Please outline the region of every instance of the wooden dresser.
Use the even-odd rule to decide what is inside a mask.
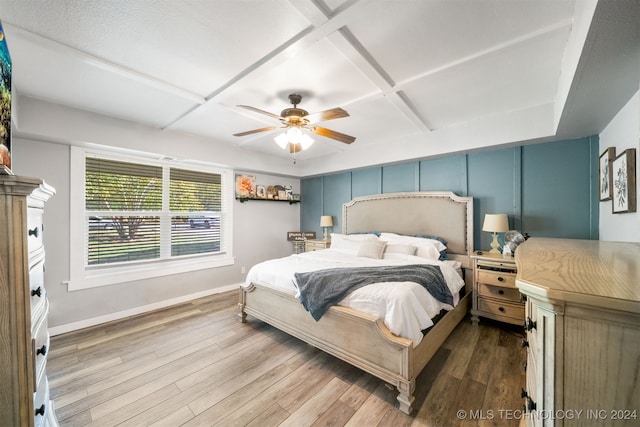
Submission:
[[[516,285],[527,298],[525,327],[526,335],[523,345],[527,350],[526,387],[522,393],[527,414],[522,420],[525,425],[546,426],[640,426],[640,243],[622,243],[585,240],[531,238],[517,248],[516,257],[518,269]]]
[[[45,253],[43,243],[43,222],[44,204],[55,192],[53,188],[47,185],[40,179],[1,175],[0,180],[0,377],[0,426],[48,426],[57,424],[50,399],[46,370],[46,362],[49,349],[49,338],[47,320],[49,305],[44,284],[44,269]]]

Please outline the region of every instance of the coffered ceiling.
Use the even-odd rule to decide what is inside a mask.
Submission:
[[[271,117],[238,107],[245,104],[276,114],[290,106],[287,96],[294,92],[303,96],[300,106],[311,113],[342,106],[351,116],[318,124],[357,138],[350,146],[315,134],[315,145],[297,155],[300,176],[509,144],[597,134],[638,89],[638,7],[637,0],[370,0],[127,0],[0,0],[0,14],[13,60],[14,86],[18,94],[159,128],[203,136],[215,144],[233,145],[266,156],[292,157],[273,142],[278,130],[234,138],[233,133],[280,124]]]

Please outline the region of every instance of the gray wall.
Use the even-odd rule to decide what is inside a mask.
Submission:
[[[50,302],[49,327],[56,327],[131,310],[209,291],[213,289],[242,282],[246,275],[241,272],[243,266],[247,270],[256,263],[271,258],[285,256],[292,252],[292,244],[286,240],[286,232],[299,229],[300,206],[286,203],[260,202],[233,203],[234,232],[233,237],[235,264],[231,266],[192,272],[69,292],[63,282],[69,280],[69,231],[71,226],[82,226],[69,223],[70,202],[69,193],[69,167],[70,145],[14,138],[12,150],[13,170],[16,174],[43,178],[49,184],[56,188],[56,195],[46,204],[44,241],[47,254],[45,280]],[[299,179],[256,174],[257,184],[271,184],[292,185],[295,193],[299,191]]]
[[[301,185],[303,204],[301,211],[301,230],[320,232],[319,221],[321,215],[333,215],[335,232],[341,232],[341,206],[354,197],[372,194],[406,191],[430,191],[445,190],[474,198],[475,249],[488,249],[490,241],[489,234],[480,232],[485,213],[505,213],[509,215],[510,228],[528,233],[532,236],[589,239],[598,239],[598,136],[450,156],[441,158],[418,161],[303,179]]]

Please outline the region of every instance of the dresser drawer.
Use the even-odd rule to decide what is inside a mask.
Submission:
[[[49,396],[49,392],[48,381],[46,376],[44,376],[39,384],[36,392],[33,397],[34,401],[34,427],[38,427],[46,425],[49,408],[47,407],[50,405]]]
[[[479,297],[478,300],[478,310],[485,313],[495,316],[499,321],[501,317],[510,318],[517,321],[516,324],[522,324],[520,319],[524,317],[524,304],[516,304],[508,302],[495,301]]]
[[[529,345],[529,350],[533,358],[537,357],[538,351],[538,331],[537,333],[538,320],[537,307],[534,303],[533,305],[529,299],[526,304],[525,319],[531,319],[532,322],[535,322],[536,327],[526,331],[526,339]]]
[[[32,253],[43,247],[43,240],[42,235],[43,229],[43,209],[28,207],[27,212],[28,217],[27,222],[28,247],[29,253]]]
[[[29,269],[29,275],[30,300],[31,310],[31,314],[32,318],[39,318],[44,308],[44,303],[46,299],[46,291],[44,285],[44,259],[42,259]]]
[[[534,358],[532,358],[533,353],[528,350],[527,353],[527,368],[525,386],[525,390],[528,396],[536,405],[536,409],[538,409],[538,402],[537,379],[537,366]],[[528,404],[526,397],[523,397],[523,404],[526,409],[527,402]],[[528,416],[523,418],[525,418],[533,420],[535,417]]]
[[[47,356],[50,346],[50,339],[48,329],[47,317],[48,315],[48,304],[45,304],[45,311],[41,317],[32,321],[36,322],[32,326],[32,352],[34,371],[34,380],[36,384],[40,383],[42,379],[45,375]]]
[[[488,285],[484,283],[478,283],[477,291],[479,295],[486,296],[498,299],[510,301],[517,303],[520,303],[520,291],[516,288],[512,288],[500,286]]]
[[[485,270],[480,268],[477,272],[477,281],[483,283],[499,286],[515,288],[515,281],[516,275],[513,273]]]

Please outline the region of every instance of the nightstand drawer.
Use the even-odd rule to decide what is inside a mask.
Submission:
[[[314,251],[319,250],[326,249],[330,247],[330,241],[328,240],[306,240],[305,243],[305,251]]]
[[[494,271],[486,270],[479,268],[477,272],[477,281],[480,282],[492,285],[508,287],[515,288],[515,281],[516,275],[512,273]]]
[[[520,303],[520,291],[516,288],[512,288],[500,286],[496,286],[490,285],[483,283],[478,283],[477,291],[479,295],[505,300],[512,301],[516,303]]]
[[[498,317],[508,317],[514,319],[520,319],[524,318],[524,305],[520,304],[515,304],[507,302],[494,301],[478,297],[478,310],[482,312],[488,313]],[[520,320],[517,324],[521,324]]]

